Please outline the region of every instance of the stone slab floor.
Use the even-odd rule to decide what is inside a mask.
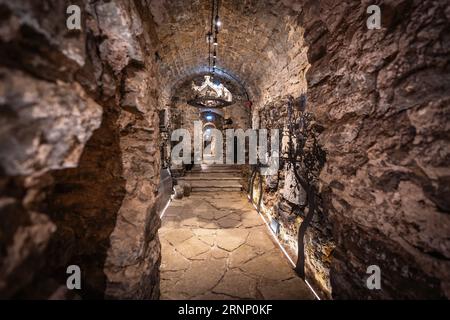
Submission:
[[[220,193],[204,192],[194,194],[181,200],[174,200],[166,211],[159,233],[162,245],[161,280],[161,299],[204,299],[209,300],[242,299],[315,299],[304,282],[296,276],[289,263],[275,243],[261,218],[242,193],[236,192],[224,192]]]

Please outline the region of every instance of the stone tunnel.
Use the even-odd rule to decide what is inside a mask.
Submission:
[[[450,3],[445,0],[278,0],[191,0],[44,0],[0,0],[0,299],[448,299],[450,295],[450,64]],[[178,128],[194,134],[196,121],[204,131],[279,129],[281,157],[276,173],[262,175],[260,166],[248,162],[236,164],[174,164],[170,155],[175,143],[170,137]],[[193,83],[198,85],[211,71],[211,41],[208,36],[213,5],[220,17],[213,80],[229,89],[234,103],[222,108],[198,108],[188,103]],[[76,265],[81,272],[81,290],[67,289],[68,266]],[[68,28],[69,6],[79,7],[80,28]],[[380,8],[381,26],[369,29],[370,5]],[[381,272],[377,289],[368,285],[373,267]],[[290,149],[301,149],[299,154],[291,154]],[[190,151],[182,154],[192,160]]]

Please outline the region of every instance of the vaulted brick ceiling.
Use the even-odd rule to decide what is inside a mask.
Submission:
[[[219,34],[218,60],[217,64],[220,76],[236,82],[248,92],[252,100],[259,97],[263,89],[274,82],[274,74],[287,73],[303,70],[307,62],[306,58],[305,50],[298,50],[302,47],[303,31],[296,22],[299,6],[290,4],[290,8],[285,5],[287,1],[223,0],[220,6],[220,17],[223,24]],[[174,0],[151,1],[151,10],[157,24],[158,37],[161,43],[159,54],[161,58],[160,62],[164,93],[168,98],[172,95],[175,88],[187,80],[207,71],[208,63],[208,47],[206,41],[206,35],[209,30],[211,11],[211,1],[207,0],[190,1]],[[292,62],[293,58],[299,61]]]

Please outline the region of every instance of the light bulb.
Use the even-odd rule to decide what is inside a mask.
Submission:
[[[219,17],[217,14],[215,17],[215,22],[217,28],[218,26],[218,29],[221,25],[221,20],[220,22]]]

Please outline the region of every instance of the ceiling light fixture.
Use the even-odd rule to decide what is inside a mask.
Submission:
[[[211,76],[207,74],[204,78],[204,82],[199,86],[198,86],[193,83],[192,88],[195,93],[195,97],[187,102],[191,105],[200,108],[220,108],[228,106],[233,103],[232,95],[230,91],[220,83],[216,84],[211,81]]]
[[[221,108],[233,104],[233,97],[230,91],[222,84],[218,81],[212,81],[217,68],[217,52],[219,28],[221,26],[221,22],[219,18],[219,10],[220,0],[211,0],[211,13],[210,30],[207,34],[207,39],[209,51],[208,61],[209,65],[209,74],[205,75],[203,83],[200,85],[192,84],[194,96],[192,99],[188,100],[188,104],[201,108]],[[212,44],[215,50],[212,50],[211,45]]]
[[[220,28],[222,24],[220,20],[219,21],[219,17],[217,14],[215,18],[215,23],[217,28]]]

